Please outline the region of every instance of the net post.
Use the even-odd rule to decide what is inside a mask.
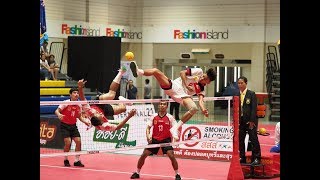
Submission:
[[[229,169],[228,176],[227,180],[243,180],[244,178],[244,177],[240,163],[239,148],[239,121],[240,113],[239,115],[240,110],[239,106],[240,104],[239,100],[239,96],[233,96],[233,126],[234,130],[233,143],[233,153],[232,158]]]

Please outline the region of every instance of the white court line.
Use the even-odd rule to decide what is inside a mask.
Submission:
[[[101,172],[116,173],[121,174],[125,174],[132,175],[133,172],[116,171],[106,170],[101,170],[93,169],[83,168],[75,167],[77,168],[69,167],[56,166],[46,165],[39,165],[43,167],[53,168],[57,168],[70,169],[79,170],[88,171]],[[173,178],[174,176],[157,175],[153,174],[140,174],[143,176],[149,176],[158,177],[169,178]],[[209,180],[207,179],[191,178],[185,177],[183,175],[182,179],[197,180]]]

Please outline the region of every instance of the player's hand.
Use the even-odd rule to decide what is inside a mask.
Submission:
[[[88,82],[83,80],[85,79],[80,79],[78,82],[78,87],[84,87],[86,82]]]
[[[64,115],[63,114],[59,114],[58,117],[59,120],[63,120]]]
[[[149,136],[147,136],[147,140],[150,145],[152,142],[152,138],[149,134]]]
[[[128,118],[129,116],[130,118],[136,114],[136,109],[132,109],[128,114]]]
[[[93,126],[92,125],[90,120],[86,120],[88,121],[85,121],[85,124],[89,127]]]
[[[251,130],[256,126],[254,122],[249,121],[249,122],[246,123],[249,124],[249,129],[251,129]]]
[[[193,91],[193,86],[189,85],[185,87],[190,91]]]
[[[171,146],[174,148],[179,148],[179,144],[175,145]],[[172,143],[173,143],[177,142],[173,137],[172,139]]]
[[[205,109],[201,112],[207,117],[209,116],[209,114],[208,109]]]

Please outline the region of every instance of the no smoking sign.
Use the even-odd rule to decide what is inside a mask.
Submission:
[[[194,126],[191,126],[184,130],[184,132],[182,134],[182,141],[189,140],[196,140],[201,138],[201,132],[199,128],[198,130],[198,128]],[[199,142],[196,142],[192,143],[186,143],[183,145],[190,147],[196,146]]]

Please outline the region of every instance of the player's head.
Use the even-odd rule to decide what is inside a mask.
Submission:
[[[74,87],[70,89],[69,92],[71,100],[77,100],[79,97],[79,92],[78,88]]]
[[[215,80],[217,75],[215,70],[212,68],[211,68],[207,70],[206,73],[208,77],[210,80],[210,81],[214,81]]]
[[[215,80],[217,75],[216,74],[215,70],[212,68],[211,68],[207,70],[205,75],[204,73],[203,75],[199,82],[204,86],[211,83],[211,81],[214,81]]]
[[[238,83],[237,81],[239,89],[242,91],[247,87],[247,78],[243,76],[242,76],[238,78]]]
[[[166,100],[161,100],[159,104],[158,105],[158,111],[161,112],[166,112],[168,107],[168,101]]]
[[[88,109],[87,114],[91,117],[90,120],[92,125],[97,126],[101,125],[104,121],[103,118],[104,120],[104,114],[98,111],[94,108],[90,107],[90,109]]]
[[[91,123],[93,126],[97,126],[102,125],[102,121],[100,120],[98,116],[93,116],[92,118],[91,116],[91,120],[90,118]]]

